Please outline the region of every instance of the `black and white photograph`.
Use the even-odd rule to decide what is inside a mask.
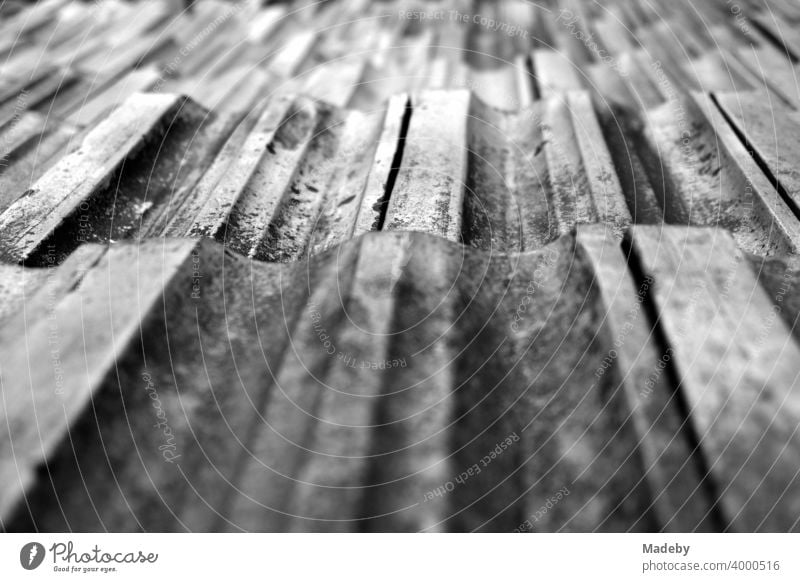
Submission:
[[[390,580],[453,578],[660,580],[800,580],[800,505],[800,0],[0,0],[0,576],[5,580],[174,578]]]

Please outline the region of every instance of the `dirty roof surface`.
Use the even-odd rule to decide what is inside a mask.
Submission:
[[[14,531],[800,531],[800,346],[798,342],[800,217],[800,95],[795,77],[800,51],[800,7],[787,0],[766,2],[680,1],[657,7],[635,0],[524,2],[216,2],[147,2],[46,0],[0,8],[0,529]]]

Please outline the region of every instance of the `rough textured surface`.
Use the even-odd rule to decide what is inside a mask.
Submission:
[[[630,272],[620,241],[605,227],[583,227],[539,251],[494,256],[420,233],[372,234],[295,266],[252,263],[211,242],[169,241],[92,248],[93,262],[70,287],[44,282],[35,301],[49,300],[53,316],[27,323],[28,346],[4,341],[2,380],[8,388],[5,420],[35,413],[45,424],[9,424],[14,461],[27,477],[3,482],[7,528],[192,530],[512,530],[553,493],[566,486],[570,493],[535,529],[548,530],[792,529],[796,460],[791,451],[796,345],[780,319],[770,335],[756,333],[771,311],[770,302],[725,231],[636,226],[630,235],[638,266]],[[442,497],[429,494],[485,458],[507,436],[514,442],[485,469]],[[41,378],[28,376],[28,361],[48,349],[54,323],[59,331],[59,368],[36,366]],[[165,463],[163,431],[154,430],[153,392],[174,436],[176,460]],[[698,270],[674,258],[680,245],[704,256],[711,243],[713,271]],[[63,375],[58,395],[30,390],[55,372]],[[702,305],[727,289],[730,314]],[[748,425],[761,435],[761,417],[773,419],[753,455]],[[59,283],[75,276],[78,256],[57,269]],[[37,464],[45,458],[51,479],[31,481]],[[22,322],[12,317],[3,328],[8,339]],[[693,460],[694,435],[700,435],[700,460]],[[760,373],[754,359],[775,363]],[[686,334],[687,319],[702,332]],[[108,462],[95,463],[102,445]],[[766,389],[771,399],[751,400]],[[667,372],[658,365],[670,353]],[[694,430],[683,427],[686,413]]]
[[[413,230],[432,233],[477,247],[505,251],[540,247],[579,223],[603,222],[614,225],[618,236],[631,219],[623,190],[587,93],[579,92],[538,102],[514,113],[493,109],[466,91],[429,91],[408,97],[402,95],[373,112],[341,109],[292,94],[257,101],[247,116],[208,111],[196,103],[171,96],[136,94],[126,100],[104,123],[86,134],[79,148],[48,172],[0,216],[8,231],[0,240],[7,260],[40,264],[44,240],[56,243],[60,261],[80,243],[160,236],[201,236],[218,239],[243,255],[269,261],[290,261],[337,245],[353,236],[371,230]],[[120,143],[134,120],[138,120],[135,135]]]
[[[723,484],[719,508],[731,529],[782,531],[797,529],[799,477],[795,468],[800,461],[797,438],[798,362],[800,351],[784,321],[774,316],[772,303],[730,239],[716,232],[643,230],[637,227],[632,234],[633,247],[644,272],[654,277],[653,298],[661,316],[660,322],[667,342],[674,346],[677,372],[705,463],[717,484]]]
[[[157,236],[206,236],[223,241],[239,253],[264,260],[287,261],[325,250],[368,230],[410,229],[439,234],[475,247],[500,251],[538,248],[580,223],[614,223],[618,236],[629,222],[717,225],[730,229],[743,249],[758,254],[794,253],[799,239],[790,163],[776,157],[775,146],[787,156],[793,149],[789,90],[766,73],[789,67],[769,40],[758,36],[752,53],[725,25],[703,31],[676,9],[666,13],[688,32],[687,41],[698,58],[684,64],[662,23],[625,11],[616,15],[635,32],[639,26],[648,52],[638,49],[618,20],[594,10],[550,13],[548,31],[534,31],[551,40],[549,47],[534,46],[528,58],[520,53],[535,36],[511,35],[503,43],[479,27],[461,27],[449,19],[400,17],[403,4],[331,5],[318,11],[205,1],[190,13],[172,14],[166,5],[150,12],[111,0],[65,10],[56,2],[6,24],[22,36],[5,64],[0,104],[0,136],[7,165],[0,169],[1,251],[6,261],[39,264],[41,243],[54,237],[62,259],[80,243]],[[519,6],[508,14],[533,27],[541,8]],[[68,34],[93,18],[104,25],[79,43]],[[361,8],[381,15],[379,27],[348,18]],[[47,65],[34,65],[47,32],[55,36],[47,48]],[[595,34],[604,54],[581,42],[578,34]],[[168,91],[186,94],[191,100],[170,107]],[[484,52],[461,62],[470,45]],[[692,7],[707,16],[718,14],[715,8]],[[244,42],[227,46],[238,33]],[[56,13],[63,21],[50,31]]]
[[[197,2],[189,12],[172,3],[46,0],[21,9],[0,5],[0,529],[11,531],[796,531],[800,522],[798,411],[800,210],[796,170],[798,7],[775,1],[772,16],[743,1],[744,21],[723,0],[650,3],[626,0],[522,2],[443,1],[438,8],[399,1]]]
[[[5,260],[21,261],[29,257],[60,224],[65,218],[79,209],[80,205],[109,183],[126,158],[138,152],[151,131],[163,125],[163,118],[168,117],[180,107],[180,98],[169,95],[140,95],[133,100],[113,118],[104,123],[86,138],[79,149],[63,159],[42,177],[0,216],[0,243]]]
[[[408,230],[430,232],[454,241],[460,241],[467,160],[467,117],[469,112],[470,94],[467,90],[452,93],[438,92],[423,93],[418,100],[412,100],[412,116],[404,143],[402,162],[386,213],[385,224],[386,230]]]

